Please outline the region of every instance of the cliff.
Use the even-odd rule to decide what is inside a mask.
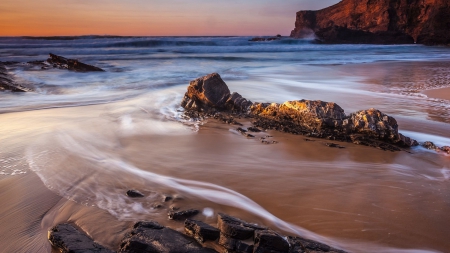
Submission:
[[[382,44],[404,44],[415,43],[431,45],[450,45],[450,0],[344,0],[325,9],[314,11],[297,11],[295,28],[291,33],[291,37],[299,38],[310,36],[313,32],[318,39],[325,43],[359,43]]]

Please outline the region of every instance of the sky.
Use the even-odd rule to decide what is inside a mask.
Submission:
[[[281,34],[287,36],[294,27],[295,19],[295,13],[300,10],[314,10],[323,8],[338,2],[340,0],[0,0],[0,36],[50,36],[73,35],[105,35],[168,36],[194,36],[209,35],[213,36],[232,35],[252,35],[256,36]]]

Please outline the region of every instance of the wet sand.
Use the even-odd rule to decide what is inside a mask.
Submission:
[[[431,98],[442,99],[446,100],[450,100],[450,88],[442,88],[440,89],[436,89],[423,91],[424,94]]]

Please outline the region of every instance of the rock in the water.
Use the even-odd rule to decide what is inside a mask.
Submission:
[[[96,71],[104,71],[103,69],[90,65],[77,61],[79,60],[65,58],[61,56],[55,55],[50,53],[50,58],[46,60],[48,63],[53,64],[53,66],[64,69],[83,72]]]
[[[59,252],[66,253],[112,253],[113,251],[109,250],[98,244],[93,241],[93,240],[83,233],[79,231],[71,225],[66,223],[67,224],[61,224],[54,227],[50,230],[48,234],[48,238],[53,247],[58,248]]]
[[[291,248],[290,252],[293,253],[314,252],[318,253],[322,252],[335,253],[346,253],[345,251],[333,248],[327,245],[314,241],[306,239],[299,237],[294,237],[288,236],[288,240],[291,246]]]
[[[253,253],[254,246],[250,243],[244,242],[238,239],[231,238],[223,234],[220,234],[219,243],[221,245],[230,251],[240,253]]]
[[[432,142],[428,141],[427,141],[423,143],[422,142],[422,146],[426,148],[431,150],[435,150],[439,148]]]
[[[439,44],[446,45],[450,44],[450,2],[447,0],[395,0],[391,1],[381,0],[344,0],[325,9],[314,11],[299,11],[296,15],[295,29],[291,33],[291,37],[301,38],[304,37],[315,37],[326,43],[358,43],[381,44],[410,44],[415,43],[431,45]]]
[[[282,104],[274,103],[253,103],[234,92],[231,96],[227,86],[218,74],[214,73],[195,80],[191,82],[181,104],[186,110],[185,115],[192,118],[205,118],[212,117],[228,124],[243,125],[235,120],[233,116],[252,118],[254,126],[248,130],[260,131],[258,128],[271,129],[296,134],[300,134],[310,137],[325,138],[331,140],[342,141],[379,148],[383,150],[399,151],[401,147],[410,147],[418,145],[417,141],[398,133],[398,126],[395,119],[375,109],[363,110],[347,115],[341,107],[335,103],[322,101],[306,100],[288,101]],[[242,128],[238,128],[239,132],[248,137],[255,137]]]
[[[290,245],[289,245],[288,241],[277,233],[273,231],[269,230],[261,230],[255,232],[255,240],[254,238],[255,246],[254,253],[278,252],[289,252]]]
[[[213,73],[197,79],[191,81],[187,91],[181,105],[187,109],[207,110],[214,109],[219,109],[217,110],[225,109],[225,105],[230,96],[230,92],[227,85],[225,83],[221,78],[219,74]]]
[[[169,211],[168,215],[169,219],[178,220],[183,220],[194,216],[198,214],[199,212],[199,210],[191,209],[187,210],[179,211]]]
[[[219,238],[220,232],[220,230],[207,224],[203,222],[189,219],[188,218],[185,222],[185,232],[189,235],[193,237],[198,241],[200,242],[209,241],[213,241]]]
[[[9,90],[15,92],[27,92],[32,91],[32,90],[19,84],[15,83],[14,78],[9,74],[7,68],[6,70],[6,65],[8,65],[3,62],[0,62],[0,91],[3,90]]]
[[[145,197],[143,196],[145,195],[140,192],[136,190],[128,190],[126,193],[127,196],[131,198],[140,198]]]
[[[358,111],[349,115],[348,119],[343,121],[343,128],[344,128],[351,133],[356,133],[363,134],[367,137],[386,141],[397,144],[401,146],[409,147],[418,145],[418,142],[410,138],[398,133],[398,126],[397,122],[394,118],[387,115],[378,110],[371,108],[372,109]]]
[[[208,248],[204,248],[193,239],[177,231],[162,226],[156,222],[139,222],[134,225],[133,230],[122,240],[119,252],[132,253],[177,253],[181,252],[204,253],[211,253],[216,252]]]
[[[172,196],[164,194],[162,197],[162,201],[165,202],[171,201],[173,198]]]
[[[440,148],[442,151],[448,154],[450,154],[450,146],[444,146]]]
[[[254,236],[255,230],[261,230],[266,228],[254,224],[248,223],[244,221],[234,217],[221,213],[219,213],[218,218],[218,227],[222,233],[228,237],[243,240],[250,238]]]

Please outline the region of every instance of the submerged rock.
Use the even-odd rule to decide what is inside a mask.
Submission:
[[[121,242],[119,252],[134,253],[154,253],[158,252],[165,253],[189,252],[196,253],[211,253],[216,251],[206,248],[204,248],[192,238],[189,237],[179,232],[163,226],[153,221],[147,222],[139,222],[135,224],[132,230]]]
[[[55,67],[62,68],[60,69],[65,69],[82,72],[99,71],[104,71],[103,69],[90,65],[81,62],[75,59],[70,59],[50,53],[50,58],[47,59],[47,62]]]
[[[59,252],[66,253],[111,253],[114,252],[94,242],[93,240],[83,233],[79,231],[71,225],[66,223],[67,224],[61,224],[56,226],[51,229],[48,234],[48,238],[53,247],[57,248]]]
[[[145,197],[143,196],[145,195],[140,192],[136,190],[128,190],[126,193],[127,196],[131,198],[140,198]]]

